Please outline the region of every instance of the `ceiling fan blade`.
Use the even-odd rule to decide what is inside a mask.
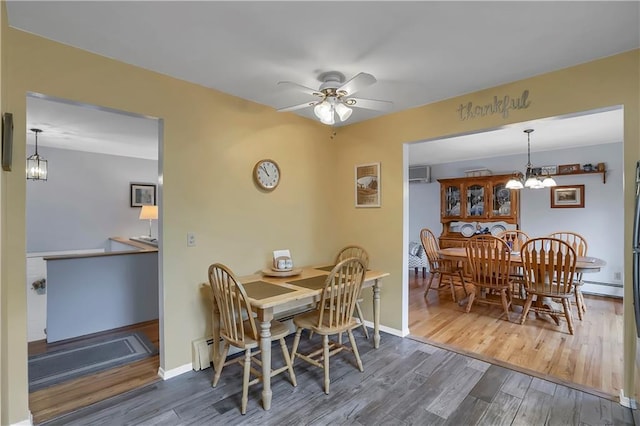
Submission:
[[[349,98],[343,101],[347,106],[356,107],[375,110],[385,111],[389,111],[393,108],[393,103],[389,101],[376,100],[357,98]]]
[[[367,73],[361,72],[345,83],[337,89],[338,94],[344,92],[345,96],[349,96],[364,88],[376,83],[376,78],[372,75]]]
[[[286,88],[293,89],[315,96],[321,97],[325,96],[319,90],[310,88],[293,82],[287,81],[279,81],[278,85]]]
[[[319,101],[314,101],[310,102],[307,102],[300,104],[282,108],[277,109],[277,112],[284,112],[293,111],[316,105]]]

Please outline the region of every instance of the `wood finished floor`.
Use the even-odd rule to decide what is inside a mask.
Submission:
[[[431,292],[426,304],[422,296],[425,280],[410,273],[410,329],[415,339],[431,341],[440,348],[384,334],[381,351],[370,351],[371,344],[359,337],[359,345],[365,364],[365,373],[361,376],[340,354],[336,368],[332,359],[332,394],[325,397],[321,391],[322,375],[297,360],[296,367],[299,387],[294,389],[283,377],[274,378],[274,406],[290,414],[264,413],[259,407],[260,385],[252,387],[247,417],[239,414],[240,371],[226,370],[218,389],[210,388],[210,370],[189,373],[165,382],[158,382],[157,372],[159,363],[157,356],[134,364],[72,381],[30,394],[30,408],[36,424],[199,424],[226,421],[233,423],[324,424],[328,423],[357,424],[495,424],[503,422],[517,424],[537,424],[531,419],[543,420],[541,411],[530,417],[531,404],[546,403],[549,396],[560,406],[541,409],[549,424],[567,424],[590,423],[587,419],[600,419],[596,424],[632,424],[625,410],[614,401],[622,380],[621,302],[606,298],[586,297],[588,309],[587,318],[581,323],[576,319],[576,336],[569,335],[564,322],[559,328],[549,321],[531,316],[525,327],[499,319],[500,307],[476,305],[469,315],[451,301],[448,292]],[[403,397],[394,394],[401,391],[395,381],[405,383],[409,395],[404,404],[420,411],[417,416],[400,414],[398,408],[390,409],[390,418],[383,408],[387,400],[379,392],[391,391],[391,406],[400,408]],[[429,375],[419,368],[415,372],[403,371],[402,365],[410,366],[426,355],[430,358],[419,362],[429,365]],[[158,326],[150,323],[141,330],[158,346]],[[340,406],[336,413],[326,413],[316,405],[326,402]],[[437,408],[447,394],[456,396],[446,410]],[[46,346],[29,344],[30,355],[47,350]],[[589,393],[562,386],[562,382],[575,382]],[[438,381],[459,376],[464,383],[443,383]],[[276,405],[276,391],[287,395],[281,405]],[[532,370],[532,376],[503,368],[511,365],[520,371]],[[556,416],[561,412],[569,412],[571,417],[562,422]],[[179,397],[164,408],[174,391]],[[133,415],[126,414],[139,404],[150,408],[135,408]],[[415,396],[420,394],[421,404],[415,407]],[[340,390],[337,384],[344,381],[348,388]],[[397,359],[387,352],[399,350]],[[511,320],[516,321],[520,314],[512,313]],[[369,393],[369,386],[382,388]],[[352,397],[353,389],[363,398]],[[483,361],[495,359],[496,366]],[[513,381],[518,391],[509,390]],[[469,369],[483,373],[469,375]],[[589,392],[591,387],[605,392]],[[485,386],[492,389],[481,395]],[[156,398],[166,403],[157,405]],[[465,382],[474,382],[472,389]],[[463,364],[464,375],[458,371]],[[473,352],[473,358],[463,355]],[[505,412],[498,413],[502,404]]]
[[[36,425],[46,421],[106,399],[158,381],[159,356],[155,355],[136,362],[112,369],[72,380],[34,392],[29,394],[29,407]],[[152,321],[138,325],[122,328],[77,339],[54,344],[48,344],[44,341],[29,343],[29,356],[62,349],[76,343],[80,340],[107,335],[127,330],[143,332],[154,345],[159,346],[159,334],[158,321]]]
[[[96,404],[47,423],[47,425],[227,425],[248,424],[273,425],[486,425],[510,424],[517,425],[633,425],[632,412],[612,401],[413,340],[383,334],[380,348],[373,351],[371,340],[366,341],[360,332],[355,331],[365,370],[363,374],[357,370],[351,354],[344,352],[331,358],[331,393],[324,395],[322,371],[297,359],[295,364],[298,386],[293,388],[286,375],[276,376],[272,382],[273,398],[271,411],[264,411],[260,404],[261,385],[250,387],[247,415],[240,415],[241,380],[241,366],[235,364],[225,368],[217,388],[211,388],[212,370],[192,371],[166,381],[158,382]],[[274,346],[274,364],[282,362],[279,350]],[[304,337],[300,347],[309,347],[310,341]],[[316,335],[312,341],[316,345],[320,339]]]
[[[603,396],[618,399],[623,380],[623,337],[622,300],[585,295],[587,310],[583,321],[579,321],[573,306],[575,335],[569,335],[566,321],[561,319],[559,327],[547,316],[536,317],[532,312],[523,326],[519,324],[522,310],[517,306],[510,314],[510,323],[501,317],[502,307],[474,304],[470,313],[465,313],[463,308],[453,302],[449,291],[430,291],[426,302],[423,296],[429,277],[423,278],[410,271],[409,294],[409,327],[411,335],[440,346],[476,356],[508,366],[512,366],[540,377],[600,390]]]

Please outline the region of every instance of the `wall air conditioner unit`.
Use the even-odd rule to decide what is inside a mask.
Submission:
[[[418,165],[414,166],[409,166],[409,182],[413,182],[428,183],[431,181],[430,170],[430,166],[426,165]]]

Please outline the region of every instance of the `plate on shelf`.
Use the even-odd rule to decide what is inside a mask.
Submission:
[[[270,268],[266,268],[262,270],[262,274],[267,276],[278,277],[286,277],[298,275],[302,272],[302,268],[293,269],[289,270],[275,270]]]
[[[468,223],[463,225],[460,228],[460,233],[465,237],[470,237],[474,235],[476,229],[474,225]]]
[[[490,230],[491,235],[496,236],[502,232],[506,230],[506,228],[505,226],[500,224],[495,224],[497,225],[492,226]]]

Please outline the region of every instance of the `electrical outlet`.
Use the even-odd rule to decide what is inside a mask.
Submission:
[[[196,238],[194,233],[190,232],[188,232],[187,235],[187,245],[188,247],[192,247],[196,246]]]
[[[616,281],[622,281],[622,276],[621,272],[614,272],[614,277],[612,278]]]

